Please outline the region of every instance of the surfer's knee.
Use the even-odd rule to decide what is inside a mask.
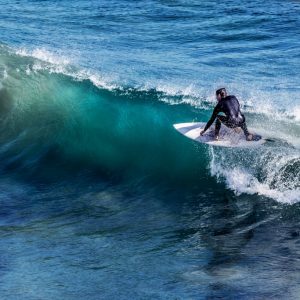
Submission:
[[[246,140],[248,141],[252,141],[253,139],[253,134],[248,133],[250,134],[246,135]]]

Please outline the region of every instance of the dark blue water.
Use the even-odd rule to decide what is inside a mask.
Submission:
[[[0,292],[2,299],[235,299],[299,299],[300,187],[300,56],[300,5],[298,1],[172,1],[11,1],[7,3],[0,0]],[[215,103],[214,90],[223,86],[239,98],[249,126],[271,140],[262,147],[247,149],[225,149],[196,144],[180,135],[171,127],[175,123],[208,120]]]

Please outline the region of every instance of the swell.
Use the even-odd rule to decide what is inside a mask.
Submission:
[[[3,52],[1,59],[2,69],[6,71],[6,76],[1,78],[1,103],[6,103],[1,112],[1,147],[0,151],[3,172],[12,171],[27,171],[39,173],[42,165],[42,169],[52,169],[54,163],[61,164],[57,166],[57,175],[64,169],[74,167],[96,169],[114,176],[131,177],[147,176],[187,181],[198,174],[200,165],[204,168],[205,164],[191,143],[187,145],[185,140],[180,139],[171,126],[179,117],[187,120],[195,118],[196,114],[186,105],[171,107],[158,99],[163,95],[154,90],[140,91],[133,89],[116,89],[112,90],[97,87],[89,80],[79,80],[60,73],[54,73],[45,68],[36,68],[36,59]]]
[[[90,78],[71,76],[72,68],[61,63],[56,65],[28,56],[18,54],[2,46],[0,56],[0,74],[1,78],[0,103],[1,126],[0,144],[1,171],[4,177],[8,172],[37,176],[46,175],[58,180],[67,174],[72,175],[77,170],[95,170],[100,171],[101,176],[120,177],[125,180],[155,180],[163,184],[167,183],[174,187],[183,186],[203,186],[214,183],[214,177],[218,178],[237,193],[261,194],[285,202],[294,202],[299,200],[299,151],[296,144],[299,125],[296,120],[276,128],[274,119],[250,110],[247,115],[253,126],[261,130],[268,136],[273,136],[276,129],[288,142],[280,142],[258,149],[233,151],[224,149],[209,149],[204,145],[195,144],[181,136],[173,129],[172,124],[194,120],[205,121],[209,117],[212,106],[211,100],[198,98],[194,95],[180,94],[176,93],[172,95],[156,89],[142,89],[96,85]],[[245,178],[240,181],[235,178]],[[281,157],[282,152],[287,153]]]

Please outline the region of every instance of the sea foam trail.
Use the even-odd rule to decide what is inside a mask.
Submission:
[[[262,147],[258,153],[244,152],[238,152],[218,151],[212,147],[210,150],[210,170],[212,175],[217,177],[218,180],[225,180],[227,186],[237,194],[245,193],[263,195],[274,199],[280,202],[291,204],[300,201],[300,158],[299,151],[294,149],[280,148],[266,148]]]
[[[1,170],[14,169],[21,170],[29,169],[44,170],[53,165],[53,161],[65,161],[59,168],[66,168],[65,163],[86,168],[97,167],[113,176],[151,178],[169,184],[201,187],[209,178],[205,167],[210,166],[211,175],[218,178],[237,194],[242,193],[263,195],[284,203],[293,203],[299,201],[299,163],[300,155],[297,146],[299,126],[295,115],[293,121],[278,111],[278,118],[274,111],[269,114],[254,112],[242,101],[250,127],[263,132],[265,137],[281,137],[281,141],[250,150],[215,149],[193,143],[181,136],[173,129],[172,124],[194,120],[205,121],[209,118],[215,99],[197,95],[193,86],[185,91],[168,90],[161,86],[156,89],[146,89],[107,84],[105,80],[103,85],[95,83],[87,72],[73,67],[67,59],[57,60],[53,54],[41,51],[17,54],[10,50],[1,49],[0,59],[2,91],[0,95],[2,102],[9,104],[2,108],[1,158],[4,163]]]

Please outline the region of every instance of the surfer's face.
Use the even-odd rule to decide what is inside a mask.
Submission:
[[[219,93],[216,97],[217,101],[220,101],[221,99],[221,95]]]

